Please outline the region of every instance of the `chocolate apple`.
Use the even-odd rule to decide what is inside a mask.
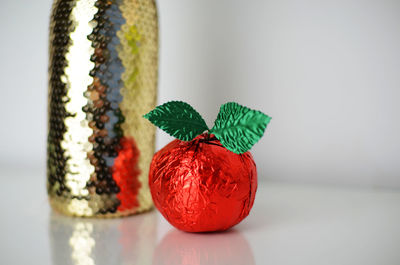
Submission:
[[[154,204],[161,213],[172,225],[181,230],[189,232],[205,232],[226,230],[242,221],[249,213],[253,205],[257,188],[257,175],[256,166],[249,150],[262,136],[271,118],[261,112],[252,110],[233,102],[222,105],[218,116],[212,129],[209,129],[200,114],[187,103],[176,101],[163,104],[144,116],[153,123],[171,135],[177,138],[156,153],[153,158],[150,166],[149,179],[149,184]]]

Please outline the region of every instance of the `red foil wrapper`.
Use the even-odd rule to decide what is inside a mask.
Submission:
[[[257,175],[256,166],[250,152],[238,155],[228,150],[212,135],[203,134],[188,142],[174,140],[154,155],[150,168],[149,179],[149,184],[154,203],[163,216],[175,227],[181,230],[189,232],[202,232],[226,230],[242,221],[249,213],[253,205],[257,186]]]

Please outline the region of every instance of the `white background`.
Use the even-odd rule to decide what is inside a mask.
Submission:
[[[203,115],[211,127],[221,104],[232,100],[267,113],[273,118],[264,137],[252,150],[258,166],[260,180],[273,180],[358,186],[400,188],[400,0],[367,1],[356,0],[314,1],[278,0],[274,1],[204,0],[199,1],[177,0],[159,0],[161,50],[160,61],[159,104],[171,100],[181,100],[189,102]],[[0,168],[21,167],[44,170],[45,165],[47,90],[47,34],[51,1],[0,0]],[[159,132],[158,149],[166,144],[171,138]]]

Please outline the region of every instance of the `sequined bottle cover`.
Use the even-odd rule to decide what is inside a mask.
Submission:
[[[141,116],[154,108],[156,100],[158,49],[158,30],[156,5],[154,0],[55,0],[50,21],[49,73],[48,144],[47,185],[50,202],[54,209],[67,215],[107,217],[129,215],[147,210],[153,207],[147,182],[148,170],[154,150],[155,128]]]

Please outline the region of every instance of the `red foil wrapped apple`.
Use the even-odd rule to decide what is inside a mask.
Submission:
[[[188,142],[176,139],[155,154],[150,167],[149,180],[149,185],[155,205],[166,219],[178,229],[191,232],[226,230],[243,220],[249,213],[253,205],[257,186],[257,175],[256,166],[250,153],[236,154],[223,147],[217,139],[212,137],[208,140],[209,134],[203,134]]]
[[[236,103],[228,103],[222,106],[213,128],[210,131],[201,116],[188,104],[181,102],[170,102],[160,106],[144,116],[156,125],[177,138],[156,153],[152,160],[149,173],[149,185],[154,203],[157,208],[170,224],[181,230],[189,232],[206,232],[226,230],[237,224],[247,217],[253,205],[257,188],[257,174],[256,165],[251,154],[248,150],[261,138],[270,118],[263,113],[246,108]]]

